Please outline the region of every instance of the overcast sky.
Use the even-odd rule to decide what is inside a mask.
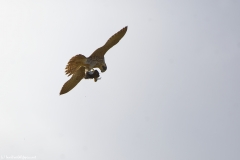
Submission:
[[[38,160],[57,160],[61,159],[70,160],[178,160],[240,160],[240,78],[239,74],[240,64],[240,0],[234,0],[125,0],[41,0],[37,1],[29,0],[0,0],[0,7],[0,144],[0,156],[17,156],[34,157]],[[106,53],[105,59],[108,69],[105,73],[101,74],[102,79],[96,83],[92,80],[83,80],[69,93],[59,96],[62,85],[69,79],[64,72],[64,68],[71,57],[77,54],[88,56],[96,49],[105,43],[108,38],[127,25],[128,31],[121,41]]]

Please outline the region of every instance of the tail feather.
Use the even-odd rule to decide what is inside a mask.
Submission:
[[[86,60],[86,57],[84,55],[78,54],[80,55],[77,55],[71,58],[68,63],[65,69],[65,73],[69,76],[73,74],[75,72],[82,66],[83,66]]]

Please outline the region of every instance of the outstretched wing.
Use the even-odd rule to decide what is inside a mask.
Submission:
[[[95,57],[95,56],[99,57],[103,57],[108,50],[119,42],[125,34],[126,34],[127,30],[128,27],[126,26],[111,37],[108,40],[104,45],[93,52],[90,57]]]
[[[64,94],[70,91],[71,90],[84,78],[85,74],[85,67],[80,67],[72,76],[63,86],[60,92],[60,95]]]
[[[74,74],[74,72],[78,70],[81,66],[83,66],[86,60],[86,57],[84,55],[78,54],[80,55],[77,55],[71,58],[68,63],[65,69],[65,73],[69,76],[73,74]]]

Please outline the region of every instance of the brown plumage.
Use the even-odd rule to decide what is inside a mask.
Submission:
[[[72,76],[63,86],[61,90],[60,95],[68,92],[78,84],[81,80],[83,78],[86,76],[86,72],[93,70],[94,68],[98,68],[102,71],[100,72],[104,72],[107,70],[107,66],[105,62],[104,56],[108,50],[118,43],[126,33],[128,28],[127,26],[126,26],[108,39],[108,41],[101,47],[97,49],[87,58],[83,55],[80,54],[75,56],[70,59],[65,69],[65,73],[69,76],[72,75]],[[94,71],[94,74],[87,77],[86,79],[89,79],[90,77],[94,78],[95,82],[98,80],[99,74],[99,73]]]
[[[78,69],[73,75],[63,86],[60,92],[60,96],[62,94],[64,94],[68,92],[76,86],[85,76],[85,69],[86,68],[82,67]]]
[[[75,72],[79,67],[80,66],[84,64],[85,63],[81,61],[83,61],[87,58],[83,55],[79,54],[80,55],[76,55],[70,59],[65,69],[65,73],[69,76]]]

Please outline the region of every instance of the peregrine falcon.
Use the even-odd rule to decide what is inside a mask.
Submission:
[[[95,50],[88,58],[81,54],[75,56],[70,59],[65,69],[65,73],[69,76],[72,75],[72,76],[63,86],[60,92],[60,95],[68,92],[76,86],[83,78],[88,79],[94,79],[95,83],[99,78],[99,74],[97,70],[94,70],[94,68],[98,68],[102,71],[100,72],[104,72],[107,70],[107,66],[105,62],[104,56],[107,51],[119,42],[126,33],[128,28],[127,26],[126,26],[116,33],[111,37],[108,40],[103,46]]]

